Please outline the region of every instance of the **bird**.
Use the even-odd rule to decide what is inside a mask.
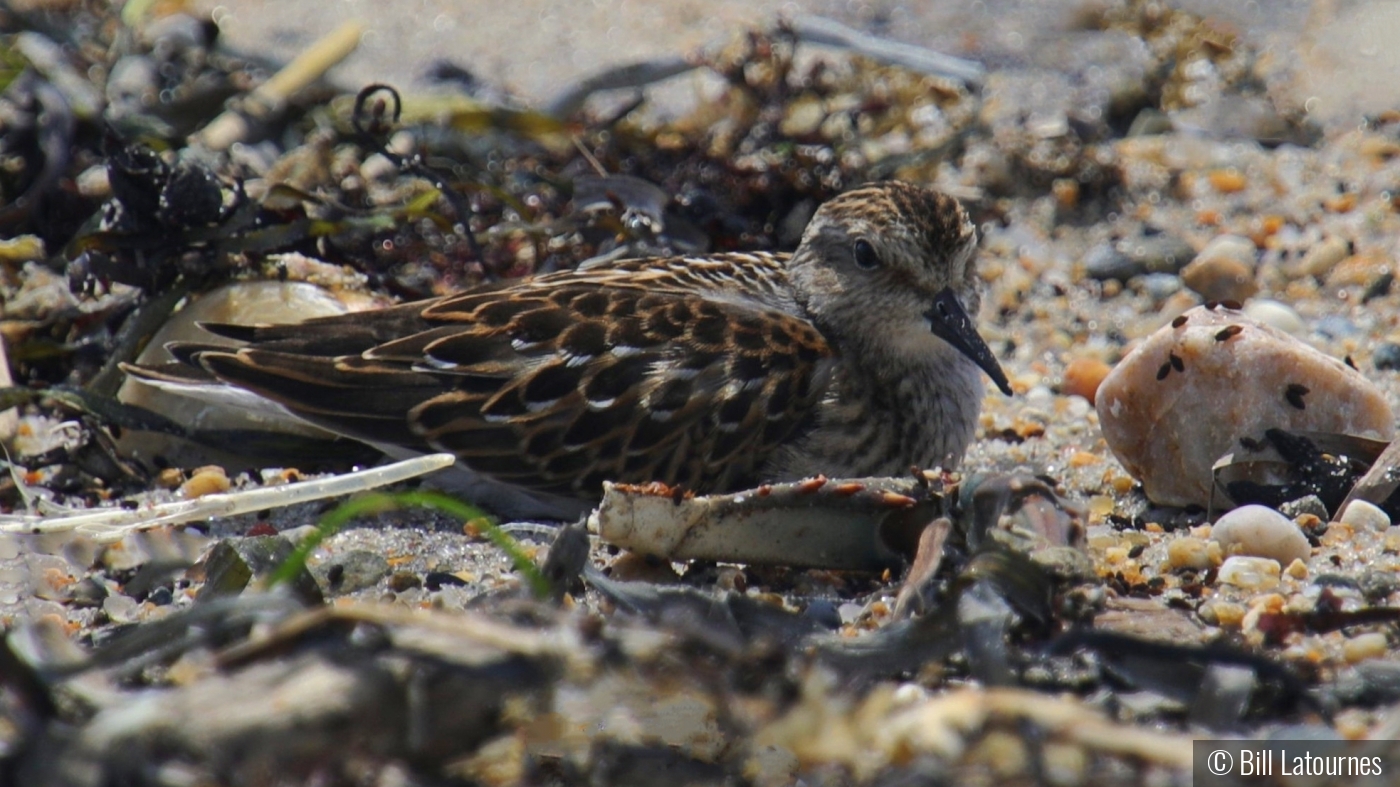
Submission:
[[[494,490],[503,485],[545,505],[598,501],[605,481],[665,484],[697,493],[729,492],[821,474],[836,478],[899,475],[914,467],[955,469],[973,438],[984,394],[982,372],[1009,396],[1008,378],[973,322],[981,301],[976,228],[957,199],[921,185],[887,180],[843,192],[818,207],[792,253],[753,251],[619,260],[526,278],[485,283],[453,294],[376,310],[275,325],[200,324],[203,329],[238,345],[182,342],[167,346],[177,361],[160,367],[125,366],[129,374],[145,382],[183,387],[192,381],[234,387],[334,433],[373,444],[394,456],[444,450]]]

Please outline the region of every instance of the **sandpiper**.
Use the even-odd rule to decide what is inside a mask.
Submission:
[[[187,369],[129,369],[145,381],[184,383],[193,371],[257,394],[324,429],[395,450],[452,452],[475,473],[546,496],[596,501],[604,481],[661,482],[700,492],[728,491],[807,476],[858,477],[905,473],[912,467],[956,467],[972,438],[984,392],[979,369],[1010,395],[1007,378],[971,320],[981,304],[975,262],[976,232],[963,207],[952,197],[907,183],[885,182],[845,192],[819,208],[792,254],[758,252],[634,259],[525,279],[485,284],[454,295],[373,311],[272,326],[205,325],[210,332],[247,343],[239,348],[184,343],[169,348]]]

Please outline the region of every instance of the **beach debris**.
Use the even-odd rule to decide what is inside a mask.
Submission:
[[[590,519],[590,526],[605,542],[627,549],[672,560],[712,560],[871,571],[899,565],[905,554],[911,554],[924,525],[935,518],[943,502],[938,486],[923,478],[832,480],[818,477],[729,494],[697,496],[659,484],[643,485],[605,484],[603,501]]]
[[[193,500],[177,501],[134,508],[116,507],[51,515],[33,514],[0,516],[0,533],[30,534],[64,532],[80,533],[102,543],[118,540],[127,532],[154,527],[196,522],[215,517],[226,517],[350,494],[415,478],[451,466],[456,460],[451,454],[430,454],[382,466],[322,478],[203,496]]]
[[[1295,560],[1307,561],[1311,555],[1311,547],[1306,537],[1296,523],[1273,509],[1257,505],[1245,505],[1234,509],[1221,516],[1211,530],[1211,538],[1220,544],[1226,555],[1238,554],[1272,559],[1285,567]]]
[[[1395,421],[1383,394],[1359,372],[1283,332],[1252,320],[1228,305],[1210,304],[1187,311],[1174,326],[1166,326],[1145,340],[1116,366],[1099,388],[1096,405],[1104,435],[1111,450],[1132,476],[1142,481],[1147,498],[1161,505],[1210,505],[1216,459],[1240,447],[1242,441],[1262,441],[1268,429],[1332,432],[1382,439],[1391,438]]]

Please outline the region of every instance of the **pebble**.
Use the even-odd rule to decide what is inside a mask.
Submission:
[[[1395,370],[1400,369],[1400,343],[1386,341],[1377,346],[1373,354],[1372,361],[1377,370]]]
[[[1219,457],[1238,448],[1240,438],[1260,439],[1268,428],[1344,433],[1388,441],[1393,434],[1394,419],[1383,393],[1356,371],[1286,333],[1252,320],[1233,309],[1196,307],[1145,339],[1115,367],[1098,389],[1096,406],[1106,443],[1130,475],[1142,482],[1147,498],[1162,506],[1210,505],[1213,465]]]
[[[1317,322],[1315,329],[1318,334],[1330,339],[1341,339],[1360,334],[1361,330],[1353,321],[1342,315],[1328,315]]]
[[[1255,299],[1246,304],[1244,308],[1245,315],[1259,322],[1273,327],[1286,333],[1299,337],[1305,336],[1308,331],[1307,326],[1295,310],[1285,304],[1270,299]]]
[[[1167,570],[1184,569],[1204,570],[1220,564],[1222,560],[1220,545],[1192,536],[1183,536],[1169,542],[1167,546]]]
[[[1180,291],[1182,287],[1182,282],[1178,276],[1166,273],[1150,273],[1138,278],[1138,284],[1146,294],[1155,300],[1164,300]]]
[[[1251,591],[1263,591],[1272,589],[1278,586],[1281,570],[1280,564],[1275,560],[1261,557],[1241,556],[1231,556],[1224,561],[1217,574],[1217,581]]]
[[[231,482],[223,468],[215,465],[198,468],[179,488],[180,493],[187,499],[193,499],[212,494],[228,492],[231,487]]]
[[[1323,521],[1328,520],[1329,514],[1326,506],[1316,494],[1311,494],[1282,504],[1277,509],[1285,516],[1296,521],[1300,516],[1309,515]],[[1303,523],[1297,522],[1301,527]]]
[[[1351,526],[1357,530],[1379,532],[1386,531],[1391,525],[1391,520],[1386,512],[1368,501],[1358,499],[1350,502],[1338,517],[1338,521]]]
[[[1226,553],[1274,559],[1282,566],[1297,560],[1307,561],[1311,554],[1311,546],[1296,523],[1279,512],[1261,505],[1245,505],[1226,513],[1217,521],[1212,530],[1212,538],[1219,543]]]
[[[1288,271],[1289,275],[1323,277],[1338,263],[1350,255],[1349,244],[1344,240],[1336,236],[1330,236],[1308,250],[1299,262]]]
[[[312,574],[327,595],[342,595],[373,587],[393,572],[390,562],[381,554],[367,550],[351,550],[337,556],[335,560],[322,563],[312,569]]]
[[[1167,233],[1121,240],[1115,244],[1103,243],[1091,248],[1084,258],[1085,272],[1089,277],[1099,280],[1116,280],[1125,283],[1135,277],[1153,273],[1176,275],[1189,263],[1195,253],[1193,247],[1183,239]]]
[[[1099,281],[1110,280],[1125,282],[1146,272],[1145,266],[1131,259],[1109,243],[1101,243],[1090,249],[1086,254],[1084,260],[1085,272],[1088,277]]]
[[[1065,369],[1062,390],[1065,395],[1079,395],[1092,404],[1095,400],[1095,395],[1099,386],[1111,370],[1109,365],[1097,359],[1080,357],[1070,362]]]
[[[1241,192],[1247,187],[1248,182],[1244,175],[1234,168],[1211,171],[1208,176],[1208,180],[1216,191],[1227,194]]]
[[[1242,624],[1246,611],[1243,605],[1234,602],[1222,601],[1210,601],[1201,605],[1197,615],[1207,624],[1229,628],[1237,628]]]
[[[1226,235],[1214,238],[1181,272],[1181,278],[1185,285],[1209,301],[1221,301],[1230,300],[1242,302],[1255,294],[1259,288],[1254,278],[1256,248],[1253,242],[1241,236]]]
[[[1194,247],[1184,239],[1170,234],[1163,233],[1142,238],[1121,245],[1122,250],[1132,259],[1142,264],[1147,273],[1162,273],[1175,274],[1180,272],[1190,261],[1194,255]]]
[[[1387,653],[1388,646],[1385,634],[1380,632],[1366,632],[1346,640],[1343,645],[1343,656],[1346,661],[1353,664],[1362,661],[1383,656]]]
[[[110,622],[118,624],[135,623],[140,619],[138,602],[127,596],[115,593],[106,597],[102,603],[102,609]]]

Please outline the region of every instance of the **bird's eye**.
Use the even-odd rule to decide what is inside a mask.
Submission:
[[[868,241],[864,239],[859,239],[854,244],[853,250],[855,263],[860,268],[866,270],[872,270],[880,267],[881,261],[878,254],[872,244]]]

